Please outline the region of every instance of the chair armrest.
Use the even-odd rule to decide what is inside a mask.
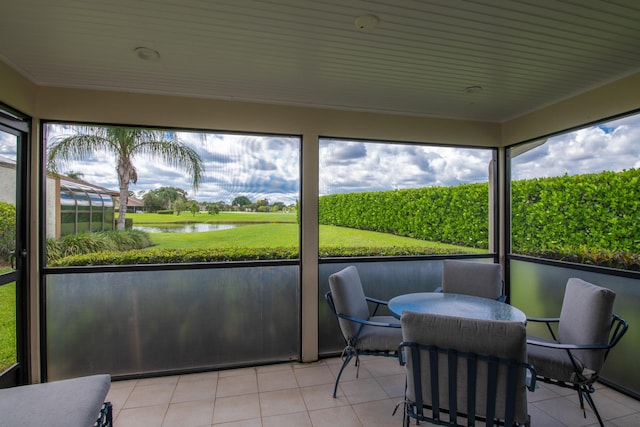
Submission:
[[[531,317],[527,317],[527,322],[535,322],[554,323],[558,323],[560,319],[558,318],[541,318]]]
[[[353,317],[338,313],[336,317],[340,318],[357,323],[365,325],[380,327],[401,328],[401,324],[392,323],[376,322],[371,321]]]
[[[442,286],[439,286],[437,287],[432,291],[438,293],[442,293],[443,291]]]
[[[371,316],[375,316],[377,313],[378,309],[382,304],[382,306],[386,306],[388,305],[388,301],[386,301],[378,299],[371,297],[365,296],[365,298],[367,302],[371,302],[375,304],[375,306],[371,315]]]
[[[540,341],[532,339],[527,339],[527,345],[533,345],[551,348],[569,350],[587,350],[606,349],[610,348],[610,344],[591,344],[587,345],[579,344],[564,344],[555,342],[545,341]]]
[[[366,299],[367,301],[375,303],[379,305],[388,305],[388,301],[386,301],[367,296]]]

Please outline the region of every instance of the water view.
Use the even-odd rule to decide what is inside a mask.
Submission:
[[[170,224],[166,225],[144,226],[133,226],[133,229],[153,233],[192,233],[199,232],[216,231],[236,228],[239,224],[224,224],[218,223],[214,224],[204,223],[197,223],[193,224],[185,224],[175,225]]]

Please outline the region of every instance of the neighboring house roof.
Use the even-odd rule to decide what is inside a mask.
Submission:
[[[60,175],[56,178],[60,178],[60,184],[65,186],[69,188],[73,188],[109,194],[113,197],[118,197],[119,192],[108,189],[88,182],[80,179],[72,178],[62,175]]]

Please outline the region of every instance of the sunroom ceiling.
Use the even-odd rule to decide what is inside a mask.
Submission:
[[[636,0],[511,1],[453,0],[426,1],[404,0],[4,0],[0,6],[0,59],[38,85],[179,95],[267,103],[502,122],[623,77],[640,72],[640,3]],[[356,29],[355,18],[371,14],[380,20],[372,30]],[[133,50],[142,46],[159,52],[158,60],[141,60]]]

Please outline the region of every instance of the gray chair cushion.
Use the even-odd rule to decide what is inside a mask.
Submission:
[[[380,351],[384,351],[395,352],[398,348],[398,346],[402,340],[402,332],[400,328],[381,327],[365,325],[360,334],[356,346],[357,350]],[[391,316],[372,316],[369,320],[373,322],[377,322],[391,324],[400,324],[399,320]]]
[[[359,276],[358,272],[355,266],[350,266],[329,276],[329,285],[337,313],[364,320],[368,320],[370,316],[369,309]],[[355,337],[361,326],[360,324],[343,319],[339,319],[340,327],[343,334],[349,342]]]
[[[445,348],[526,362],[526,331],[524,323],[516,322],[478,320],[404,311],[401,319],[403,340]],[[517,422],[525,423],[528,419],[524,369],[522,376],[518,379],[515,414]],[[483,415],[486,407],[486,364],[480,363],[478,367],[478,379],[476,401],[478,415]],[[448,408],[448,393],[447,360],[445,355],[439,355],[439,394],[442,407]],[[457,387],[458,393],[458,408],[463,411],[467,404],[466,387],[466,363],[460,362],[457,367],[458,375]],[[421,356],[423,400],[431,403],[431,392],[429,378],[429,366],[428,353],[422,352]],[[499,371],[498,390],[496,409],[496,415],[504,420],[505,408],[504,390],[505,370],[502,366]],[[414,400],[413,390],[414,384],[411,374],[407,376],[408,390],[407,396],[410,401]],[[407,362],[407,372],[411,373],[411,362]]]
[[[94,375],[91,376],[53,382],[16,387],[0,390],[0,427],[30,426],[65,427],[89,427],[94,425],[110,387],[110,375]]]
[[[607,344],[612,320],[615,293],[609,289],[594,285],[577,278],[570,278],[567,283],[563,300],[557,334],[558,342],[564,344]],[[579,382],[575,375],[575,371],[566,351],[532,345],[529,345],[528,353],[529,362],[535,367],[539,375],[545,376],[564,381]],[[572,352],[584,377],[587,378],[600,372],[604,363],[605,350],[581,350]],[[533,339],[540,340],[537,336]]]
[[[442,291],[448,293],[454,293],[470,295],[493,299],[498,299],[502,294],[502,270],[500,264],[450,260],[444,260],[443,264],[442,285]]]

